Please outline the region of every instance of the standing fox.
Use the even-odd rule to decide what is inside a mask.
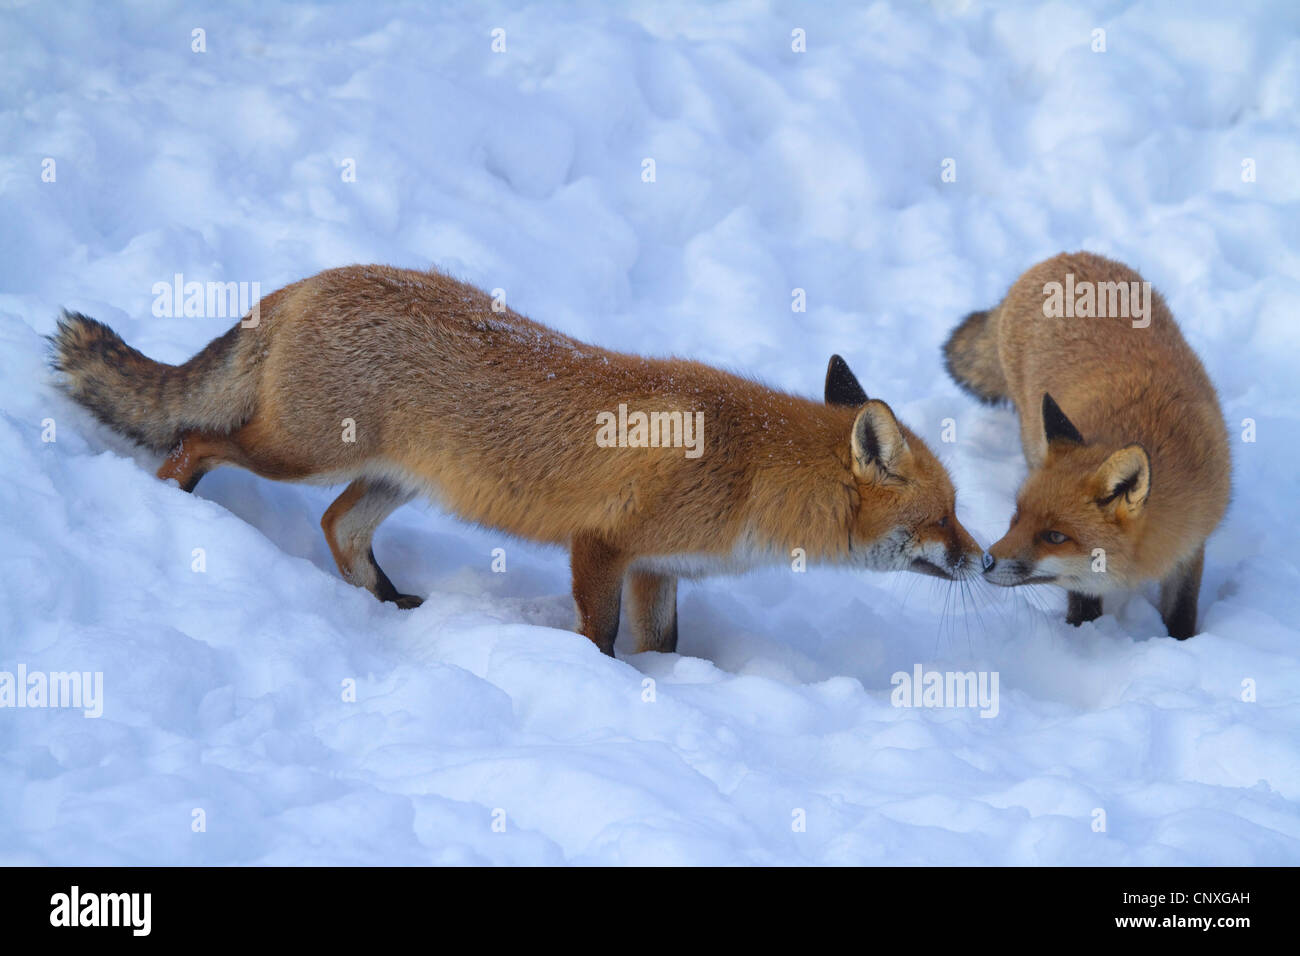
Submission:
[[[990,403],[1010,398],[1019,413],[1022,445],[1030,472],[1018,494],[1017,509],[1007,534],[991,547],[986,579],[1002,587],[1051,581],[1069,589],[1068,621],[1076,625],[1102,614],[1102,594],[1160,580],[1159,610],[1170,635],[1182,640],[1195,634],[1205,541],[1224,515],[1230,494],[1230,458],[1226,426],[1215,391],[1194,351],[1187,345],[1162,298],[1132,268],[1083,252],[1061,255],[1034,266],[1019,278],[998,307],[966,317],[944,346],[951,377],[977,397]]]
[[[612,656],[626,580],[630,620],[640,650],[674,651],[677,638],[676,579],[785,561],[799,548],[809,561],[883,570],[910,569],[954,580],[977,572],[982,551],[955,518],[953,484],[935,456],[880,400],[869,400],[845,363],[832,357],[821,405],[697,363],[629,356],[583,344],[510,311],[496,311],[489,295],[445,275],[374,266],[331,269],[263,298],[257,318],[230,329],[181,366],[168,366],[146,358],[99,321],[66,312],[53,339],[55,365],[72,397],[117,431],[167,457],[157,474],[191,491],[206,471],[227,463],[268,478],[349,484],[320,522],[342,577],[401,607],[416,607],[421,599],[399,593],[375,561],[371,545],[375,529],[395,508],[422,492],[459,517],[518,536],[569,547],[579,631]]]

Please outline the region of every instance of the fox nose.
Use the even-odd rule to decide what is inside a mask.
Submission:
[[[982,559],[983,566],[985,574],[992,571],[996,563],[996,560],[992,554],[984,551]]]

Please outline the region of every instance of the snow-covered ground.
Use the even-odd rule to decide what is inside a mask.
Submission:
[[[0,24],[0,670],[103,672],[102,717],[65,709],[0,709],[0,861],[11,863],[1300,863],[1300,481],[1300,8],[1293,3],[1012,4],[591,2],[357,5],[6,3]],[[1013,412],[976,406],[943,375],[938,346],[965,312],[994,303],[1023,268],[1052,253],[1083,247],[1132,263],[1163,292],[1218,385],[1235,440],[1253,419],[1256,442],[1234,440],[1234,504],[1208,550],[1198,638],[1168,640],[1147,594],[1113,602],[1097,623],[1068,629],[1059,592],[960,594],[928,578],[782,569],[683,586],[680,654],[604,657],[573,631],[566,556],[410,504],[380,528],[375,551],[399,588],[429,596],[415,612],[383,605],[338,577],[317,524],[334,492],[217,471],[191,497],[153,478],[154,460],[121,444],[52,388],[41,340],[64,305],[108,321],[150,356],[179,362],[231,324],[223,318],[154,317],[155,282],[259,281],[263,293],[324,268],[360,261],[446,268],[569,334],[623,350],[699,357],[814,396],[835,351],[950,463],[963,520],[983,544],[1002,535],[1023,468]],[[998,711],[893,707],[892,675],[914,669],[998,673]],[[492,571],[492,549],[505,548],[507,572]]]

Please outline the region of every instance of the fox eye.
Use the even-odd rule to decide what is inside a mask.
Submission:
[[[1059,545],[1069,540],[1068,536],[1058,531],[1052,530],[1046,530],[1041,533],[1042,539],[1050,543]]]
[[[949,523],[947,515],[945,515],[936,521],[936,526],[940,528],[947,528]]]

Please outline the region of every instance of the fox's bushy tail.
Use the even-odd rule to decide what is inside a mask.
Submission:
[[[1009,398],[1009,388],[1002,368],[997,346],[996,329],[992,320],[996,313],[994,309],[970,313],[951,334],[944,347],[945,364],[954,381],[980,400],[992,405]]]
[[[53,368],[62,374],[62,385],[69,395],[115,431],[155,451],[165,453],[174,448],[186,432],[193,430],[226,434],[246,423],[255,406],[258,367],[251,343],[242,342],[239,336],[256,334],[237,325],[177,367],[152,360],[130,346],[107,325],[82,314],[64,311],[51,341]]]

